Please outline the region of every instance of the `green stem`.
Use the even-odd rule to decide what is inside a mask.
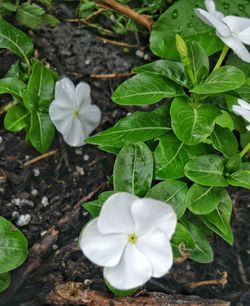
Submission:
[[[240,153],[240,154],[241,159],[250,149],[250,141],[243,149]]]
[[[214,71],[218,69],[218,67],[219,69],[224,60],[229,50],[229,47],[226,45],[224,45],[223,49],[217,62],[213,70]]]

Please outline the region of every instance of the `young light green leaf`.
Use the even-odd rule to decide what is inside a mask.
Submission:
[[[173,81],[182,86],[187,87],[187,80],[185,74],[184,68],[182,63],[166,60],[157,60],[157,61],[134,68],[133,71],[137,73],[150,73],[160,75],[165,77]]]
[[[147,193],[150,188],[152,181],[153,175],[153,171],[154,163],[152,154],[146,144],[142,143],[137,143],[128,145],[122,148],[117,157],[114,166],[113,177],[114,191],[119,192],[124,191],[139,196],[143,196]]]
[[[232,117],[229,112],[225,111],[226,110],[221,110],[221,115],[218,116],[215,121],[216,124],[223,128],[227,128],[231,131],[235,130],[234,129],[234,121]]]
[[[174,209],[177,215],[178,219],[182,217],[183,216],[186,209],[186,201],[185,203],[186,195],[188,190],[187,185],[183,182],[176,180],[167,180],[159,183],[152,187],[148,192],[145,197],[147,197],[162,201],[172,206]]]
[[[27,241],[25,237],[20,230],[19,230],[11,223],[2,217],[0,217],[0,250],[1,248],[0,257],[0,274],[5,273],[12,270],[16,268],[23,263],[27,256],[28,250],[28,245]]]
[[[14,53],[23,58],[27,61],[27,56],[31,55],[33,51],[33,46],[32,41],[26,34],[14,27],[3,19],[1,17],[0,19],[0,48],[5,48],[10,50]]]
[[[104,278],[105,284],[110,291],[116,296],[123,297],[132,295],[136,293],[139,289],[140,288],[136,288],[128,290],[122,290],[112,287],[112,285],[107,281],[108,280]]]
[[[196,86],[191,90],[189,91],[191,92],[204,95],[207,94],[214,94],[218,93],[225,92],[239,88],[240,86],[244,84],[245,80],[245,76],[243,72],[239,69],[233,66],[223,66],[216,70],[211,73],[203,83]]]
[[[228,193],[225,189],[221,189],[221,198],[219,206],[212,212],[208,215],[200,216],[205,225],[220,236],[231,245],[233,244],[233,236],[232,229],[230,223],[231,216],[233,204],[229,194]]]
[[[202,186],[196,183],[192,185],[188,191],[186,200],[188,209],[193,213],[197,215],[203,215],[207,214],[211,212],[219,205],[221,198],[221,188]]]
[[[180,178],[184,176],[184,168],[185,164],[189,161],[191,157],[201,155],[205,153],[205,149],[203,144],[199,144],[194,146],[189,146],[178,140],[172,132],[162,136],[158,139],[159,143],[154,153],[155,167],[155,179],[175,179]]]
[[[223,187],[228,185],[228,184],[224,176],[224,171],[225,159],[216,155],[209,154],[195,157],[188,162],[184,168],[186,176],[192,181],[201,185],[210,186],[214,186]]]
[[[13,77],[10,77],[6,78],[0,79],[0,94],[6,94],[4,93],[10,94],[15,98],[19,100],[20,101],[22,101],[23,90],[24,91],[26,87],[26,84],[18,79]]]
[[[0,273],[0,293],[9,287],[10,283],[10,273],[8,272],[4,273]]]
[[[44,22],[43,18],[46,14],[43,8],[38,5],[34,3],[25,2],[19,6],[17,10],[16,17],[17,21],[22,25],[26,26],[32,29],[35,29],[39,27]]]
[[[149,73],[141,73],[131,78],[119,85],[115,91],[112,96],[112,100],[116,103],[122,105],[142,105],[153,104],[160,101],[164,98],[168,98],[178,96],[180,96],[184,94],[181,88],[176,84],[172,81],[160,75]]]
[[[142,142],[147,141],[168,133],[171,129],[167,115],[167,106],[163,106],[151,112],[136,112],[128,116],[123,118],[114,126],[102,132],[87,139],[87,143],[99,145],[104,151],[106,146],[107,147],[121,148],[125,145],[137,142]]]
[[[33,146],[41,153],[43,153],[48,150],[53,140],[55,133],[55,129],[48,114],[39,112],[40,111],[32,111],[31,116],[31,122],[30,129],[28,135],[30,141]]]
[[[23,103],[26,109],[30,112],[33,110],[35,110],[38,106],[39,101],[39,97],[38,97],[37,93],[29,89],[26,89],[23,93]]]
[[[206,139],[213,131],[216,117],[221,113],[218,107],[214,105],[201,105],[198,107],[190,105],[188,100],[183,97],[179,97],[175,98],[171,105],[170,112],[171,117],[172,121],[172,127],[174,132],[178,139],[186,144],[190,145],[194,145],[200,143]]]
[[[8,110],[4,119],[4,125],[6,129],[13,132],[17,132],[26,127],[29,125],[30,118],[30,114],[28,111],[28,110],[21,106],[17,105],[12,107]]]
[[[223,128],[217,125],[216,125],[212,134],[211,135],[212,144],[214,148],[222,153],[225,157],[229,159],[230,158],[237,153],[238,149],[238,142],[236,138],[232,132],[227,128]]]
[[[244,169],[244,164],[246,164],[247,163],[243,163],[240,170],[237,171],[231,174],[230,175],[227,179],[227,183],[233,186],[242,187],[248,189],[250,189],[250,169]]]

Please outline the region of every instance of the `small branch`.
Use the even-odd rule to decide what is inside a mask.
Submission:
[[[104,9],[100,9],[96,11],[87,17],[86,16],[85,21],[87,21],[87,22],[91,20],[93,18],[101,14],[106,11],[108,10],[106,9],[102,8]]]
[[[135,74],[133,73],[113,73],[109,74],[91,74],[90,77],[93,78],[114,78],[125,77],[129,77]]]
[[[138,48],[143,49],[146,47],[141,47],[138,45],[134,45],[123,42],[115,41],[117,40],[112,40],[97,36],[96,39],[103,42],[104,44],[108,44],[106,43],[113,45],[122,47],[131,48]]]
[[[227,278],[228,274],[227,272],[223,272],[222,275],[221,279],[217,280],[208,280],[196,282],[192,282],[187,286],[189,287],[193,289],[194,289],[201,286],[209,285],[213,285],[220,284],[224,287],[227,283]]]
[[[113,0],[96,0],[96,4],[101,7],[103,8],[112,10],[120,13],[126,16],[140,24],[147,28],[150,32],[151,32],[153,25],[153,20],[148,16],[139,14],[128,6],[120,4]]]
[[[86,25],[100,32],[101,33],[108,35],[112,35],[113,33],[113,32],[107,29],[103,28],[103,27],[93,23],[91,23],[85,19],[80,19],[76,18],[74,19],[66,19],[66,22],[73,23],[78,23]]]
[[[58,152],[55,150],[51,150],[53,151],[50,151],[46,153],[36,157],[24,163],[24,167],[28,166],[44,159],[50,156],[52,156],[56,154]]]

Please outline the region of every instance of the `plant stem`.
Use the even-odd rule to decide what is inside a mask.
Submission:
[[[224,45],[223,49],[217,62],[213,70],[214,71],[218,69],[218,67],[219,69],[224,60],[229,50],[229,47],[226,45]]]
[[[240,153],[240,154],[241,159],[250,149],[250,141],[243,149]]]
[[[12,107],[18,104],[20,102],[16,101],[13,101],[7,104],[1,108],[0,109],[0,115],[1,115],[6,112]]]

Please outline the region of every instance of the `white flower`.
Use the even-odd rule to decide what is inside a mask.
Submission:
[[[102,208],[99,217],[89,222],[83,232],[80,239],[80,246],[86,257],[99,266],[104,266],[104,277],[115,289],[126,290],[136,288],[142,285],[152,277],[161,277],[167,273],[173,264],[173,256],[170,241],[171,237],[175,230],[176,224],[176,214],[171,206],[163,202],[147,198],[141,199],[133,195],[124,192],[120,192],[113,195],[107,199]]]
[[[250,54],[244,44],[250,45],[250,19],[241,17],[233,16],[225,16],[220,12],[216,10],[215,5],[213,0],[205,0],[205,4],[207,11],[199,8],[195,10],[197,15],[206,23],[216,29],[216,33],[219,38],[240,57],[243,61],[250,62]]]
[[[250,122],[250,103],[247,102],[241,99],[238,99],[237,101],[239,105],[233,105],[233,107],[232,107],[235,114],[242,116],[249,124]],[[250,132],[250,125],[246,126],[247,130],[249,130]]]
[[[67,78],[64,78],[56,83],[55,90],[55,100],[51,104],[49,108],[49,115],[56,128],[63,136],[65,142],[71,146],[81,146],[85,144],[85,140],[95,128],[99,125],[101,118],[101,110],[95,105],[91,105],[90,87],[87,83],[83,82],[80,83],[75,87],[71,80]]]

